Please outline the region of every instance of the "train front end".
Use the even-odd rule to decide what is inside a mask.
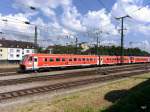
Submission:
[[[32,60],[33,56],[31,55],[25,55],[22,60],[19,67],[19,71],[21,72],[30,71],[28,70],[33,70],[33,58]]]

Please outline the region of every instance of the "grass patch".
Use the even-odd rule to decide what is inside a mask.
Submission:
[[[107,109],[105,109],[101,112],[132,112],[130,111],[135,112],[150,112],[150,80],[148,80],[144,82],[133,88],[129,91],[129,93],[125,98],[121,99],[118,101],[113,105]]]
[[[9,111],[12,112],[142,112],[141,109],[146,107],[147,108],[149,108],[150,95],[150,81],[147,79],[150,78],[150,74],[144,74],[137,77],[127,79],[109,83],[105,85],[91,89],[83,90],[78,92],[72,93],[68,95],[58,96],[52,99],[46,99],[29,103],[26,105],[20,106],[19,108]],[[148,112],[147,109],[146,112]]]

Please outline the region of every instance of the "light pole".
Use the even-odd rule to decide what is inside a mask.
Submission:
[[[16,21],[23,23],[27,25],[33,25],[34,27],[34,43],[33,41],[34,45],[35,53],[37,53],[37,49],[38,45],[37,40],[38,34],[37,30],[37,26],[34,24],[32,24],[28,21],[24,21],[16,19],[14,20],[18,20]],[[7,19],[2,19],[2,21],[6,22],[10,21]]]
[[[25,24],[29,25],[33,25],[34,27],[34,47],[35,51],[33,52],[38,53],[38,48],[37,50],[38,46],[37,39],[38,38],[37,25],[33,24],[32,24],[28,21],[24,21]]]
[[[131,16],[127,15],[125,16],[124,16],[116,18],[116,19],[121,20],[121,64],[125,63],[124,62],[123,55],[124,57],[124,29],[125,31],[124,26],[124,19],[128,17],[129,18]]]
[[[38,35],[37,30],[37,26],[35,26],[35,30],[34,41],[35,49],[35,53],[38,53],[37,47],[38,49],[37,38]]]
[[[75,54],[79,53],[78,52],[78,39],[79,38],[75,37]]]

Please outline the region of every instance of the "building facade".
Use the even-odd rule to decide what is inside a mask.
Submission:
[[[8,48],[8,54],[7,52],[8,56],[8,60],[17,60],[15,61],[19,60],[17,61],[22,60],[22,55],[23,57],[22,53],[22,49],[20,48]]]
[[[19,63],[22,59],[24,55],[30,54],[34,53],[35,45],[33,43],[29,42],[18,41],[12,40],[1,39],[0,42],[0,63],[6,62],[13,63]]]
[[[0,63],[2,63],[6,62],[6,61],[8,57],[8,50],[9,49],[5,48],[0,47]]]

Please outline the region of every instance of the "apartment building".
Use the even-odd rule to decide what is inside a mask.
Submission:
[[[12,40],[0,39],[0,63],[7,62],[13,63],[16,62],[20,62],[22,59],[24,55],[34,53],[34,51],[35,45],[33,43],[29,42],[18,41]]]

